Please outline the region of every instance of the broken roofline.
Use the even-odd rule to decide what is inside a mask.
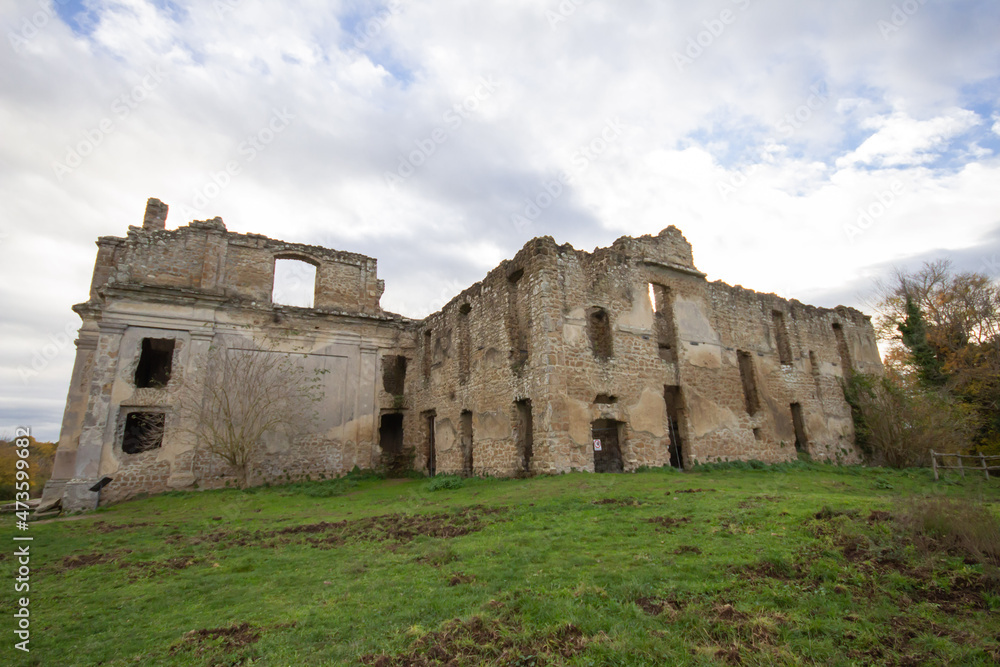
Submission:
[[[706,275],[695,267],[690,243],[676,226],[670,225],[655,235],[645,235],[637,237],[621,236],[610,245],[596,248],[591,252],[576,249],[569,243],[560,245],[550,236],[540,236],[527,241],[512,258],[504,260],[481,280],[463,290],[440,309],[421,318],[412,318],[382,310],[379,304],[377,316],[405,322],[424,323],[468,300],[480,292],[484,284],[497,273],[510,275],[522,268],[527,258],[537,253],[570,254],[595,258],[620,253],[637,258],[644,264],[704,279]],[[316,245],[284,241],[255,233],[230,232],[220,216],[207,220],[194,220],[172,231],[165,228],[168,206],[153,197],[148,201],[143,227],[130,226],[127,237],[100,237],[98,245],[125,245],[131,240],[138,241],[147,235],[152,243],[171,240],[192,232],[223,235],[231,245],[258,248],[263,244],[275,259],[295,259],[319,266],[324,260],[351,265],[377,274],[377,258]],[[739,285],[733,286],[718,279],[710,284],[722,289],[742,292],[767,301],[779,300],[794,308],[804,308],[815,314],[835,313],[852,320],[870,320],[869,316],[856,309],[840,305],[833,309],[810,305],[772,293],[762,293]],[[336,315],[351,315],[350,310],[316,306],[310,308],[271,303],[262,305],[266,310],[285,309],[291,312],[306,313],[310,311]],[[649,257],[643,250],[660,246],[668,244],[668,257]],[[195,294],[204,290],[179,290]],[[163,292],[175,292],[169,288]],[[143,286],[147,290],[154,286]]]

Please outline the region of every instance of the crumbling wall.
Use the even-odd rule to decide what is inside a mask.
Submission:
[[[45,497],[62,497],[67,508],[88,508],[97,498],[88,488],[105,474],[115,479],[103,492],[106,502],[171,488],[213,488],[236,482],[234,471],[192,440],[180,420],[179,391],[203,392],[208,359],[240,336],[251,347],[275,340],[307,370],[324,376],[319,420],[310,433],[291,438],[267,437],[256,455],[251,483],[339,475],[353,468],[407,465],[432,473],[515,475],[601,469],[631,471],[641,467],[737,459],[794,460],[797,448],[819,459],[857,462],[852,420],[840,383],[851,372],[879,373],[881,365],[870,320],[851,308],[822,309],[705,279],[695,266],[691,246],[676,227],[584,252],[545,237],[534,239],[435,314],[417,322],[381,311],[376,260],[359,255],[228,231],[219,218],[165,230],[166,205],[150,199],[142,227],[131,227],[126,238],[100,238],[89,302],[74,307],[84,321],[53,475]],[[316,267],[313,309],[272,304],[275,261],[293,258]],[[148,451],[125,443],[124,424],[161,423],[165,424],[161,441]],[[143,350],[159,355],[143,363],[164,363],[169,349],[170,368],[135,373]],[[595,439],[618,445],[595,454]],[[150,423],[130,414],[137,411],[155,413]]]

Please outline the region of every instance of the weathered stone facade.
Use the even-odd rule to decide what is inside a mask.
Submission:
[[[177,392],[199,390],[208,357],[240,339],[244,348],[276,334],[305,368],[325,370],[320,422],[311,435],[286,442],[271,438],[254,462],[255,482],[337,475],[354,468],[403,463],[428,472],[502,475],[619,470],[730,459],[791,460],[800,448],[818,459],[857,462],[851,416],[839,383],[846,373],[882,371],[870,319],[852,308],[823,309],[707,280],[694,266],[690,245],[674,226],[655,236],[625,237],[590,254],[540,237],[422,322],[384,312],[374,258],[228,231],[218,218],[166,231],[166,205],[150,199],[143,227],[130,227],[127,238],[101,238],[89,301],[74,308],[83,321],[55,467],[45,495],[75,509],[95,506],[97,494],[89,490],[101,477],[111,477],[100,502],[176,488],[212,488],[234,480],[228,466],[199,447],[178,425]],[[272,304],[275,261],[293,258],[316,266],[314,308],[299,308]],[[124,425],[139,412],[161,419],[163,444],[149,451],[130,453]],[[149,368],[166,367],[164,378],[147,384]]]

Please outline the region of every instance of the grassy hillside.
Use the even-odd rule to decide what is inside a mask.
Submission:
[[[127,503],[74,520],[33,524],[32,653],[19,654],[5,627],[2,663],[20,665],[597,665],[994,664],[1000,657],[1000,582],[988,562],[1000,558],[996,530],[1000,483],[975,478],[935,484],[924,470],[896,472],[802,465],[768,470],[721,470],[683,474],[656,470],[632,475],[577,474],[525,480],[384,480],[357,478],[258,490],[171,494]],[[13,593],[7,593],[0,614],[11,625]],[[17,565],[5,547],[2,568],[10,577]],[[928,496],[960,501],[961,521],[950,502],[914,500]],[[977,516],[972,500],[981,501],[993,514]],[[3,529],[12,534],[12,518],[5,515]]]

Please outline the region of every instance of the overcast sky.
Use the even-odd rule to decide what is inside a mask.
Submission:
[[[0,47],[0,242],[3,252],[0,432],[28,423],[43,440],[57,437],[74,355],[72,340],[80,322],[70,305],[86,300],[99,235],[121,235],[140,222],[148,196],[170,204],[168,228],[221,215],[229,229],[362,253],[378,258],[386,309],[416,318],[433,311],[537,235],[586,249],[677,225],[693,245],[696,265],[715,279],[824,306],[859,306],[874,276],[946,256],[961,268],[1000,275],[1000,4],[994,0],[712,0],[462,0],[288,0],[280,4],[249,0],[1,0],[0,17],[7,42]]]

